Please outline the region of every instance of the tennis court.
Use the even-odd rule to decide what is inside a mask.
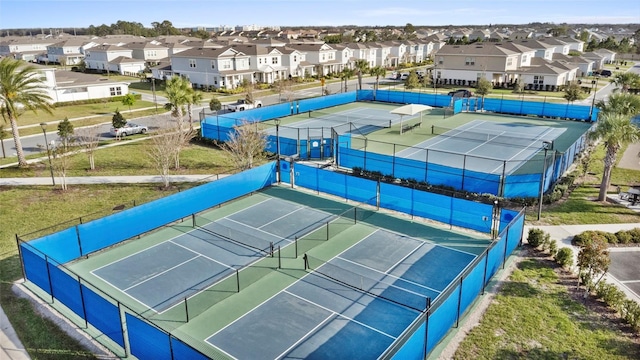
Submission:
[[[227,326],[208,337],[206,341],[231,357],[241,359],[263,358],[302,359],[326,358],[371,359],[379,357],[416,318],[427,309],[432,299],[436,299],[445,287],[477,257],[473,254],[433,244],[423,240],[385,230],[377,230],[328,261],[306,255],[309,273]]]
[[[413,147],[397,152],[395,156],[423,161],[428,158],[428,162],[438,164],[486,173],[499,174],[511,174],[541,150],[544,142],[552,142],[563,134],[566,129],[541,126],[499,123],[480,120],[474,120],[453,129],[448,129],[434,137],[420,143]],[[465,162],[465,155],[474,156],[474,162]]]
[[[310,111],[290,118],[295,121],[280,128],[280,136],[285,137],[294,138],[298,137],[298,129],[302,129],[306,132],[308,128],[310,137],[319,137],[323,136],[323,129],[333,128],[339,134],[346,134],[350,133],[358,135],[363,135],[399,124],[401,120],[405,121],[420,117],[402,117],[389,113],[394,107],[386,106],[382,107],[377,104],[374,106],[358,107],[335,111],[325,109],[322,111],[318,110]],[[275,135],[275,129],[268,129],[267,133],[271,135]]]
[[[269,198],[245,209],[212,221],[203,216],[193,216],[193,228],[158,244],[107,264],[92,271],[92,274],[155,312],[160,313],[235,274],[238,270],[267,256],[273,256],[276,248],[286,246],[292,243],[296,237],[301,237],[321,226],[335,217],[334,215],[275,198]],[[229,282],[226,291],[239,291],[239,283]]]

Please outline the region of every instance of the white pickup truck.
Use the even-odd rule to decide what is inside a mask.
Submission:
[[[255,108],[259,108],[262,107],[262,102],[259,100],[254,100],[254,102],[253,103],[249,103],[245,100],[243,99],[239,99],[236,103],[227,105],[227,106],[229,110],[234,112],[239,111],[243,111]]]

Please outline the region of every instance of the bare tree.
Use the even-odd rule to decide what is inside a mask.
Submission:
[[[82,147],[87,155],[89,160],[90,170],[95,170],[95,152],[99,144],[100,137],[99,126],[93,126],[87,127],[76,129],[76,138],[78,146]]]
[[[234,131],[230,132],[229,140],[222,145],[223,150],[229,155],[236,167],[242,170],[250,169],[256,164],[266,159],[266,154],[264,150],[267,144],[267,136],[265,132],[259,129],[259,122],[252,123],[243,120],[241,125],[234,127]]]
[[[177,127],[175,123],[168,122],[151,137],[151,143],[146,150],[147,154],[153,162],[156,169],[159,173],[163,181],[164,188],[170,187],[169,172],[172,164],[175,160],[182,146],[184,130]]]
[[[73,162],[72,157],[75,143],[75,139],[72,138],[67,141],[59,142],[55,145],[52,144],[53,147],[52,152],[52,164],[53,170],[58,176],[61,180],[60,181],[61,190],[66,191],[68,188],[66,178],[69,169],[70,169]]]
[[[279,102],[283,99],[287,102],[291,102],[294,98],[293,81],[289,79],[283,79],[274,83],[275,88],[279,95]]]

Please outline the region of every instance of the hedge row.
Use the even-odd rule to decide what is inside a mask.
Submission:
[[[591,241],[595,237],[601,237],[606,243],[614,245],[619,244],[640,244],[640,227],[629,230],[621,230],[615,233],[613,233],[597,230],[589,230],[574,236],[573,241],[575,245],[582,246]]]

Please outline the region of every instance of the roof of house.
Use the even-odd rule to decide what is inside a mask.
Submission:
[[[481,44],[459,45],[445,45],[437,51],[436,55],[465,55],[488,56],[506,56],[520,53],[519,52],[489,43],[483,43]]]

